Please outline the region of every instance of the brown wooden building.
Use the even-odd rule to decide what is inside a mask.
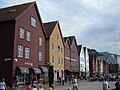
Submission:
[[[64,68],[65,72],[64,70],[65,74],[65,75],[69,75],[69,71],[71,70],[70,65],[71,67],[70,60],[70,47],[69,38],[65,37],[64,38],[64,47],[65,45],[64,50]]]
[[[6,83],[8,86],[12,86],[13,81],[13,77],[14,79],[16,75],[19,76],[19,81],[21,82],[25,82],[26,79],[30,78],[30,74],[34,74],[36,75],[41,74],[41,70],[37,67],[41,67],[43,70],[43,71],[47,68],[44,68],[44,53],[45,35],[44,30],[39,12],[37,7],[36,2],[32,2],[30,3],[29,3],[18,5],[0,9],[0,50],[0,77],[6,79]]]
[[[67,70],[69,74],[77,76],[79,75],[79,58],[78,53],[77,44],[75,36],[71,36],[69,37],[65,37],[66,40],[68,40],[68,44],[65,45],[65,57],[68,57],[66,58],[65,59],[65,74]],[[70,68],[69,66],[70,64]],[[67,46],[68,45],[70,46]],[[68,59],[70,60],[67,60]]]

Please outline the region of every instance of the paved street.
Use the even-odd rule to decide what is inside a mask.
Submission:
[[[92,82],[80,81],[78,83],[78,89],[81,90],[103,90],[102,87],[103,82],[96,81]],[[68,83],[65,83],[65,85],[61,85],[57,83],[57,85],[56,83],[54,87],[55,89],[53,90],[67,90],[67,89],[69,86],[71,90],[72,90],[72,84]],[[114,82],[108,82],[110,86],[110,90],[114,89],[115,88],[114,84],[116,83]],[[48,84],[47,84],[45,85],[44,86],[44,90],[48,90]],[[25,90],[25,87],[22,87],[17,90]],[[37,89],[39,86],[40,85],[37,85]]]
[[[102,90],[102,82],[94,81],[96,82],[91,82],[81,81],[83,82],[80,81],[78,85],[78,89],[81,90]],[[71,89],[72,90],[72,86],[71,84],[65,84],[64,86],[62,85],[57,85],[59,84],[55,85],[55,90],[67,90],[68,87],[70,87]],[[115,88],[114,83],[116,82],[109,82],[110,88],[110,90]]]

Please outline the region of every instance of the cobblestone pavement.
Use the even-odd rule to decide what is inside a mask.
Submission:
[[[78,85],[78,89],[81,90],[104,90],[102,88],[103,82],[101,82],[97,81],[93,82],[79,81]],[[72,85],[68,83],[68,84],[63,85],[65,86],[59,85],[55,85],[55,90],[67,90],[67,89],[69,86],[71,90],[72,90]],[[114,82],[108,82],[110,86],[110,90],[114,89],[115,88],[114,84],[116,83]]]
[[[102,82],[97,81],[93,82],[79,81],[78,84],[78,89],[81,90],[102,90]],[[57,83],[54,85],[54,87],[55,89],[53,90],[67,90],[68,87],[72,90],[72,83],[71,85],[68,81],[68,83],[65,83],[65,85],[61,85]],[[115,85],[115,82],[108,82],[110,86],[110,90],[114,89],[115,87],[114,83]],[[21,87],[18,89],[16,90],[25,90],[26,87],[24,86],[22,87]],[[48,90],[48,84],[47,84],[45,85],[44,86],[44,90]],[[36,85],[38,89],[39,86],[40,85]]]

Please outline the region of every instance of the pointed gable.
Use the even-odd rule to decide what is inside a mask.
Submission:
[[[78,51],[77,48],[77,44],[75,36],[68,36],[70,37],[65,37],[69,39],[69,41],[71,49],[72,50]]]
[[[64,39],[64,44],[66,48],[70,48],[69,38],[66,37],[62,38]]]
[[[78,55],[80,55],[82,47],[82,45],[78,45],[77,48],[78,46]]]
[[[36,2],[32,2],[30,3],[29,3],[18,5],[13,6],[5,8],[0,9],[0,22],[5,21],[12,20],[19,16],[22,12],[23,12],[31,5],[35,3]]]
[[[55,21],[51,22],[43,23],[45,30],[46,36],[48,39],[51,35],[54,29],[56,24],[57,24],[58,21]]]

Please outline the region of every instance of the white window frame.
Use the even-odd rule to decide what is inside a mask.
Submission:
[[[24,28],[20,27],[19,30],[19,38],[24,39],[24,35],[25,31]]]
[[[38,42],[39,46],[42,46],[42,37],[39,36],[38,38]]]
[[[40,50],[38,53],[38,61],[42,61],[42,52]]]
[[[31,33],[28,31],[26,31],[26,41],[30,41]]]
[[[18,45],[17,57],[22,58],[23,56],[23,46],[22,45]]]
[[[35,18],[31,16],[30,20],[31,26],[36,27],[36,19]]]
[[[29,59],[30,55],[30,49],[27,47],[25,47],[25,59]]]

